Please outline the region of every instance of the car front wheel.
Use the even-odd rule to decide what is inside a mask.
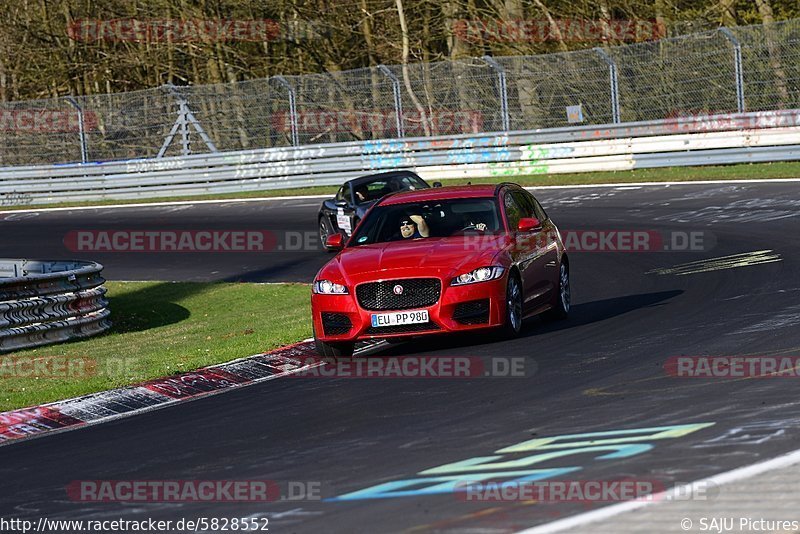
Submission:
[[[326,244],[327,239],[334,231],[330,222],[326,216],[322,216],[319,220],[319,233],[320,241],[324,249],[328,251],[333,251],[333,249],[327,247]]]
[[[515,337],[519,335],[522,329],[523,317],[523,296],[522,285],[518,275],[512,272],[509,276],[507,284],[506,299],[506,310],[505,323],[502,330],[503,337]]]
[[[545,317],[552,320],[558,320],[567,318],[571,307],[571,292],[569,266],[567,262],[562,262],[559,271],[559,280],[558,293],[552,308],[546,312]]]

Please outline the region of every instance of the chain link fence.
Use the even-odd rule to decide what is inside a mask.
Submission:
[[[706,114],[800,108],[800,18],[765,26],[760,25],[716,30],[644,43],[546,55],[467,59],[456,61],[390,66],[298,76],[279,76],[236,83],[181,87],[166,86],[135,92],[7,103],[0,104],[0,167],[132,159],[332,142],[524,130],[582,124],[604,124]],[[568,106],[581,106],[578,114],[568,121]]]

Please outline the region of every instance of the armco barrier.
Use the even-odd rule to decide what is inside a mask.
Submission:
[[[106,330],[111,326],[105,295],[104,280],[101,275],[102,265],[93,262],[77,261],[49,261],[10,259],[0,259],[0,352],[4,352],[91,336]]]
[[[625,170],[653,167],[798,160],[800,156],[800,110],[700,116],[642,122],[503,133],[327,144],[115,162],[27,167],[0,168],[0,206],[105,199],[153,198],[181,195],[213,194],[340,184],[346,180],[366,173],[399,168],[415,169],[423,178],[432,179]]]

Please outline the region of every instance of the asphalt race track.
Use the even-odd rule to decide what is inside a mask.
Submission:
[[[0,214],[3,230],[0,234],[0,257],[40,257],[91,259],[105,265],[104,276],[110,280],[253,281],[267,282],[290,281],[309,281],[327,258],[319,243],[315,218],[322,200],[304,199],[286,201],[240,202],[131,208]],[[77,242],[68,239],[72,232],[96,231],[101,232],[195,232],[208,231],[266,232],[274,237],[261,250],[242,252],[221,250],[215,253],[201,252],[153,252],[109,251],[98,244],[99,251],[75,251]]]
[[[535,193],[563,231],[638,230],[661,236],[668,251],[571,253],[573,302],[571,318],[557,324],[530,319],[520,340],[494,342],[483,336],[441,339],[391,346],[376,355],[477,356],[488,364],[499,357],[523,359],[527,376],[431,379],[286,378],[111,423],[4,447],[0,453],[0,509],[5,517],[90,519],[268,517],[270,532],[509,532],[575,514],[606,503],[513,501],[509,502],[464,501],[463,493],[425,491],[457,468],[419,475],[425,470],[478,457],[472,464],[498,462],[494,469],[472,470],[475,475],[513,470],[580,468],[558,478],[588,480],[647,479],[669,488],[796,449],[800,428],[797,378],[726,379],[673,377],[664,368],[669,358],[679,356],[800,355],[800,197],[796,182],[541,190]],[[63,235],[74,229],[264,229],[277,232],[315,232],[316,199],[0,215],[0,256],[66,256]],[[104,262],[108,279],[308,281],[330,255],[314,249],[263,253],[193,254],[100,253],[75,255]],[[317,482],[324,498],[268,503],[85,503],[69,500],[65,487],[75,480],[191,480],[229,479]],[[557,455],[532,465],[523,459],[552,449],[494,454],[499,449],[537,438],[712,422],[663,437],[644,430],[645,440],[620,442],[652,445]],[[423,481],[382,486],[406,493],[380,496],[374,486],[412,479]],[[694,236],[697,250],[681,250],[688,236]],[[592,440],[572,437],[561,443]]]

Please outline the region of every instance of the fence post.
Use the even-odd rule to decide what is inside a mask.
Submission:
[[[733,46],[737,101],[737,109],[738,113],[744,113],[745,107],[743,77],[742,60],[741,43],[729,29],[725,27],[720,27],[719,30],[722,34]]]
[[[508,105],[506,71],[493,57],[486,55],[481,58],[497,73],[499,83],[500,93],[501,116],[502,120],[502,130],[508,132],[510,129],[510,125]]]
[[[377,66],[381,73],[382,73],[390,79],[392,83],[395,111],[396,113],[396,131],[398,138],[404,138],[403,115],[400,81],[392,71],[383,64]]]
[[[88,159],[88,153],[85,130],[84,123],[84,114],[82,108],[72,96],[67,96],[66,99],[77,111],[78,117],[78,123],[80,143],[81,153],[81,162],[85,164]]]
[[[599,47],[595,47],[593,50],[606,62],[609,67],[610,87],[610,91],[612,111],[612,117],[613,123],[620,123],[619,91],[618,82],[618,72],[616,63],[614,60],[606,51]]]
[[[187,156],[191,153],[188,125],[186,118],[186,102],[182,99],[178,99],[179,105],[178,123],[181,134],[182,155]]]
[[[293,146],[299,146],[297,117],[296,104],[296,95],[295,90],[289,82],[281,75],[272,77],[276,82],[287,90],[289,98],[290,123],[292,143]]]

